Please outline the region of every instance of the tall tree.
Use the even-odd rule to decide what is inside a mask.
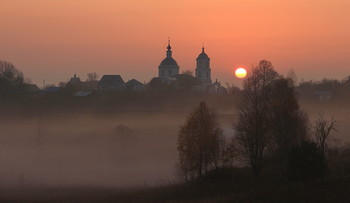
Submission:
[[[274,81],[271,85],[269,93],[269,102],[271,125],[275,150],[275,154],[278,159],[279,163],[283,163],[286,168],[287,160],[287,156],[289,151],[293,145],[299,144],[306,139],[308,131],[308,119],[306,113],[300,110],[299,105],[297,100],[294,86],[294,82],[292,78],[284,78],[280,77]]]
[[[177,147],[179,154],[179,166],[180,172],[184,175],[186,180],[192,179],[201,176],[210,169],[216,166],[220,158],[219,156],[220,152],[222,131],[217,121],[215,113],[208,108],[205,102],[201,102],[189,115],[185,124],[181,126],[178,134]]]
[[[241,153],[247,162],[251,166],[254,177],[259,177],[266,157],[267,148],[272,142],[271,124],[269,117],[270,110],[269,105],[269,92],[271,84],[274,80],[278,78],[278,74],[273,69],[271,62],[262,59],[257,67],[254,67],[250,76],[246,78],[243,84],[242,99],[239,110],[238,117],[238,121],[235,127],[235,136]]]

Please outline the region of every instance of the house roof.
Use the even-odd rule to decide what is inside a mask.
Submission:
[[[127,82],[125,83],[128,85],[142,85],[144,84],[135,79],[132,79]]]
[[[37,85],[33,84],[23,84],[23,89],[25,89],[27,91],[39,91],[40,90]]]
[[[45,90],[45,92],[56,92],[60,90],[61,88],[62,87],[50,86],[52,87],[47,87]]]
[[[221,83],[216,80],[215,82],[210,85],[211,86],[221,86]]]
[[[108,85],[112,85],[123,84],[125,83],[121,76],[119,75],[105,75],[100,79],[99,84]]]

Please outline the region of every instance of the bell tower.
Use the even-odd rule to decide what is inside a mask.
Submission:
[[[202,50],[202,51],[199,55],[196,60],[196,66],[195,75],[200,81],[202,86],[206,86],[211,85],[212,81],[211,78],[210,59],[206,53],[205,54],[205,49],[203,45]]]

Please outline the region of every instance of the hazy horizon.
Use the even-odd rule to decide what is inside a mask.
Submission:
[[[56,0],[1,0],[0,17],[1,28],[0,37],[0,59],[11,62],[35,83],[41,87],[43,78],[49,84],[56,84],[61,81],[66,81],[76,73],[84,81],[88,72],[96,72],[101,76],[105,74],[120,74],[125,81],[134,78],[146,83],[153,77],[157,76],[158,65],[165,56],[167,37],[171,38],[174,56],[180,67],[180,72],[187,70],[194,70],[196,58],[201,51],[202,44],[205,44],[207,54],[211,57],[212,80],[217,79],[223,83],[238,83],[233,75],[234,69],[239,66],[249,68],[263,59],[271,60],[277,72],[285,74],[293,68],[299,79],[318,80],[324,77],[342,79],[349,75],[350,59],[347,54],[350,47],[350,29],[348,25],[350,2],[345,0],[328,1],[324,0],[303,2],[287,0],[282,2],[271,0],[265,1],[251,0],[245,1],[213,0],[203,1],[140,1],[132,0],[128,1],[96,0],[80,1]]]

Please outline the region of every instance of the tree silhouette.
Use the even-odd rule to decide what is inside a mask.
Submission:
[[[278,162],[286,166],[287,155],[291,147],[294,145],[300,144],[303,140],[306,140],[308,131],[308,119],[307,114],[300,110],[298,102],[296,97],[296,93],[294,87],[294,83],[292,78],[286,78],[280,77],[272,82],[269,93],[269,105],[270,111],[269,118],[271,121],[271,125],[275,152],[274,155],[278,158]]]
[[[0,92],[3,93],[13,93],[19,90],[20,86],[22,85],[24,80],[23,73],[17,69],[16,68],[13,64],[5,61],[0,61]]]
[[[336,121],[333,116],[330,121],[326,120],[325,119],[323,114],[321,113],[319,113],[319,117],[318,118],[315,122],[315,130],[314,134],[316,138],[316,141],[322,153],[325,154],[326,146],[326,141],[332,131],[337,131],[336,126],[337,121]]]
[[[288,157],[288,174],[291,179],[296,180],[303,180],[322,177],[326,174],[327,168],[325,158],[323,153],[321,153],[317,144],[312,141],[303,141],[301,144],[293,146],[290,150]]]
[[[215,113],[208,108],[205,102],[201,102],[189,115],[185,124],[181,126],[178,134],[177,147],[179,154],[179,161],[178,168],[185,180],[194,179],[192,178],[200,177],[211,168],[216,167],[220,158],[220,153],[222,131],[216,119]]]
[[[269,105],[269,88],[271,84],[278,76],[278,75],[273,69],[271,62],[262,59],[257,67],[253,68],[251,76],[245,79],[243,84],[242,99],[239,109],[238,121],[235,127],[235,135],[241,154],[249,165],[250,165],[253,171],[253,175],[257,178],[259,176],[265,160],[267,148],[272,143],[271,123],[269,117],[270,110]]]
[[[98,74],[95,72],[90,72],[92,73],[88,73],[87,75],[87,79],[88,83],[90,81],[97,81],[98,79]]]

